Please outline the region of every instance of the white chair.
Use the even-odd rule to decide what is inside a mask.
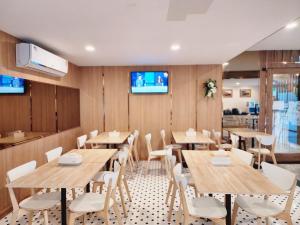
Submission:
[[[118,180],[117,181],[117,185],[119,192],[123,209],[125,217],[127,217],[127,212],[122,188],[122,184],[123,184],[127,193],[128,198],[130,202],[132,201],[127,180],[125,174],[126,170],[126,166],[129,154],[128,149],[125,148],[124,150],[119,152],[118,157],[118,163],[115,159],[114,162],[114,172],[119,172]],[[98,187],[100,187],[100,193],[102,193],[104,182],[104,175],[112,173],[112,171],[102,171],[97,173],[93,179],[94,183],[93,184],[93,192],[96,192]]]
[[[83,135],[77,138],[77,148],[79,149],[83,148],[84,150],[86,147],[87,135]]]
[[[232,148],[238,148],[239,142],[239,137],[238,136],[231,133],[230,135],[231,145]]]
[[[195,147],[196,150],[209,150],[209,144],[196,144]],[[203,129],[202,132],[203,136],[208,137],[206,138],[211,138],[211,132],[207,130]]]
[[[167,176],[169,180],[169,184],[168,189],[166,200],[166,204],[168,204],[168,200],[171,196],[171,200],[169,208],[168,219],[169,223],[171,220],[171,218],[177,191],[178,190],[175,179],[175,176],[182,176],[186,178],[189,186],[193,187],[195,192],[195,197],[198,197],[198,192],[195,185],[194,181],[190,173],[182,173],[182,164],[180,163],[176,164],[176,157],[171,155],[167,155],[169,156],[166,156],[166,160]]]
[[[225,218],[227,214],[226,209],[222,203],[218,200],[212,197],[201,197],[189,199],[186,193],[186,190],[188,182],[187,178],[182,176],[175,176],[176,184],[179,190],[180,198],[180,204],[179,211],[176,212],[176,224],[180,223],[183,217],[183,224],[186,225],[190,224],[196,218],[204,218],[209,219],[215,224],[226,225]]]
[[[260,167],[261,161],[264,161],[266,156],[271,156],[272,159],[274,164],[278,164],[277,163],[274,151],[275,151],[275,146],[276,140],[275,136],[271,135],[270,136],[264,135],[257,135],[256,138],[259,144],[258,148],[250,148],[246,151],[248,151],[252,153],[258,157],[257,159],[258,161],[258,169],[260,169]],[[261,160],[261,154],[263,157],[263,159]],[[269,145],[270,149],[267,148]]]
[[[15,225],[19,215],[23,211],[29,212],[29,223],[32,224],[33,215],[34,211],[39,211],[43,213],[44,219],[44,225],[48,225],[48,210],[54,207],[60,203],[60,192],[53,192],[41,194],[35,194],[32,188],[32,195],[18,203],[13,188],[8,187],[8,189],[13,208],[13,210],[10,225]],[[30,161],[7,172],[7,183],[9,184],[17,179],[33,172],[36,168],[36,161]]]
[[[165,136],[166,136],[165,131],[163,128],[160,132],[162,140],[164,150],[165,149],[171,149],[175,151],[176,151],[176,153],[178,157],[179,162],[182,163],[182,159],[181,152],[182,146],[178,144],[171,144],[167,145],[166,143]]]
[[[107,187],[107,191],[106,194],[101,194],[92,192],[88,193],[84,193],[74,200],[71,203],[69,207],[70,212],[69,219],[69,225],[75,225],[75,219],[79,217],[84,216],[83,224],[85,224],[85,216],[87,213],[91,213],[96,212],[96,215],[102,217],[107,225],[109,220],[109,212],[110,208],[113,208],[119,225],[122,225],[120,214],[115,196],[115,191],[118,179],[119,172],[114,172],[112,173],[104,174],[103,178],[104,182]]]
[[[215,131],[214,128],[212,131],[212,135],[214,140],[216,143],[216,147],[219,149],[229,150],[233,147],[232,144],[226,143],[222,143],[222,135],[220,131]]]
[[[272,201],[268,199],[268,195],[263,198],[259,198],[247,196],[237,196],[234,205],[232,219],[232,225],[234,225],[236,220],[238,209],[239,207],[258,218],[258,224],[261,224],[261,219],[266,219],[266,224],[268,224],[268,218],[273,217],[279,219],[286,220],[288,225],[292,225],[292,221],[290,213],[294,194],[296,186],[296,175],[287,170],[282,168],[275,165],[264,162],[261,163],[263,173],[270,181],[283,190],[289,195],[286,202],[285,207],[278,205]]]
[[[48,162],[49,162],[60,157],[62,153],[63,149],[62,147],[58,147],[56,148],[51,150],[45,153],[47,161]]]
[[[94,130],[89,132],[88,139],[91,139],[97,137],[99,133],[98,130]],[[103,145],[97,144],[91,144],[91,146],[90,144],[91,148],[96,149],[100,149],[107,148]]]
[[[253,165],[253,154],[250,153],[243,150],[241,150],[236,148],[232,148],[231,151],[233,154],[237,156],[237,157],[248,165],[251,166]]]
[[[148,153],[148,160],[146,168],[146,172],[148,173],[149,171],[149,167],[150,161],[156,159],[160,158],[162,163],[161,166],[163,166],[165,158],[164,157],[168,155],[172,154],[172,150],[171,149],[165,150],[157,150],[153,151],[152,149],[151,142],[151,135],[150,133],[145,135],[146,144]]]

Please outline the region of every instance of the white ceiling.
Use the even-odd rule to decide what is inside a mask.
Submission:
[[[223,79],[223,87],[227,88],[232,87],[255,87],[259,86],[259,79],[257,78],[251,78],[249,79]],[[236,84],[239,83],[238,85]]]
[[[277,30],[288,22],[300,16],[300,0],[215,0],[208,6],[207,11],[196,14],[190,11],[185,20],[177,21],[167,20],[169,5],[169,0],[85,0],[28,0],[24,1],[14,0],[0,0],[0,29],[22,39],[30,40],[58,53],[77,65],[86,66],[109,65],[194,64],[220,64],[236,56],[267,36]],[[181,44],[181,50],[177,52],[171,52],[169,46],[174,43]],[[96,46],[96,51],[92,53],[86,52],[83,47],[88,44]],[[186,4],[194,0],[184,0]]]
[[[266,50],[300,50],[300,19],[296,20],[296,21],[298,25],[297,27],[293,29],[288,30],[290,29],[283,28],[277,32],[261,41],[250,48],[249,51]]]

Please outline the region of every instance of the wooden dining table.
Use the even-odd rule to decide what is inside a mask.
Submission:
[[[109,136],[109,132],[102,132],[97,136],[88,140],[86,143],[87,144],[103,145],[107,145],[108,149],[111,145],[114,147],[116,147],[116,145],[124,143],[127,139],[131,133],[132,132],[120,132],[119,136],[117,136],[113,137]]]
[[[223,130],[227,131],[229,134],[230,137],[230,133],[237,135],[239,138],[239,144],[238,148],[241,149],[241,144],[242,138],[249,139],[251,139],[251,147],[254,148],[255,144],[255,137],[259,135],[264,136],[271,136],[271,134],[266,134],[268,133],[258,131],[253,129],[247,128],[223,128]]]
[[[117,149],[79,149],[81,150],[74,149],[69,152],[81,154],[82,158],[82,163],[77,166],[63,166],[59,165],[57,159],[43,165],[39,167],[32,173],[22,177],[7,185],[7,187],[18,188],[53,188],[61,190],[61,225],[67,225],[67,199],[66,192],[67,188],[85,188],[88,193],[90,189],[89,183],[93,178],[104,166],[107,161],[116,153]]]
[[[231,225],[231,194],[256,194],[277,195],[286,194],[286,192],[275,185],[270,181],[261,173],[245,163],[232,153],[228,151],[228,156],[231,160],[231,164],[227,166],[216,166],[212,164],[211,160],[214,156],[214,151],[195,151],[183,150],[182,152],[191,174],[194,180],[197,189],[199,193],[220,193],[225,194],[225,206],[227,210],[226,223],[227,225]]]
[[[196,132],[196,136],[190,137],[191,136],[186,136],[186,132],[179,131],[172,131],[172,135],[174,140],[176,144],[193,144],[191,145],[198,144],[213,144],[215,143],[212,139],[207,137],[202,134],[202,132]]]

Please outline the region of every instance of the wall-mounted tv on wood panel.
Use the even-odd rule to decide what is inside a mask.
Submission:
[[[169,80],[169,76],[168,72],[164,71],[134,71],[136,72],[131,72],[131,93],[136,94],[161,94],[168,93]]]
[[[1,75],[0,73],[0,94],[24,94],[25,92],[25,80],[21,78],[9,76],[7,75]]]

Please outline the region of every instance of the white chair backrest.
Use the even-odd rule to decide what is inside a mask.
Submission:
[[[203,129],[202,132],[202,134],[206,137],[210,138],[211,134],[211,132],[207,130]]]
[[[282,189],[286,191],[290,191],[294,184],[296,179],[296,175],[293,173],[287,170],[275,165],[269,163],[263,162],[261,164],[263,173],[270,181]]]
[[[148,153],[152,151],[151,142],[151,133],[149,133],[145,135],[145,138],[147,147]]]
[[[275,141],[275,136],[271,135],[270,136],[262,135],[257,135],[256,137],[257,141],[261,143],[262,145],[267,146],[273,145]]]
[[[180,175],[175,175],[175,180],[177,184],[178,188],[180,184],[181,184],[184,190],[187,188],[188,182],[188,178],[179,174]]]
[[[89,133],[89,139],[96,137],[98,134],[98,130],[94,130],[90,132]]]
[[[12,182],[17,179],[28,174],[32,173],[36,168],[37,162],[33,160],[27,163],[21,165],[13,169],[8,171],[7,174],[7,175],[9,182]]]
[[[130,135],[127,140],[129,145],[132,146],[135,138],[134,135]]]
[[[124,148],[124,150],[119,152],[118,155],[118,160],[120,163],[124,162],[125,159],[125,163],[127,161],[129,153],[127,148]]]
[[[238,149],[236,148],[232,148],[231,151],[233,154],[237,156],[237,157],[248,165],[251,166],[253,161],[253,154],[250,153],[243,150]]]
[[[172,175],[171,172],[173,169],[176,163],[176,156],[170,155],[168,155],[165,157],[166,161],[166,170],[168,179],[170,180],[172,179]]]
[[[111,173],[105,173],[103,176],[104,182],[107,187],[111,181],[111,187],[114,188],[116,187],[118,175],[119,175],[119,172],[115,172]]]
[[[213,128],[212,133],[213,137],[217,139],[221,138],[221,132],[219,131],[215,131]]]
[[[233,147],[237,147],[238,145],[239,137],[238,136],[231,133],[230,136],[231,142]]]
[[[45,153],[47,160],[47,162],[49,162],[55,159],[56,159],[61,156],[63,149],[62,147],[58,147],[56,148],[51,150]]]
[[[188,128],[188,130],[186,131],[190,132],[194,132],[196,130],[193,128]]]
[[[79,149],[85,146],[85,143],[87,139],[87,135],[83,135],[77,138],[77,145],[78,149]]]
[[[139,135],[139,131],[138,130],[134,130],[133,134],[135,137],[136,139]]]
[[[181,175],[182,173],[182,164],[181,163],[177,163],[173,169],[173,172],[175,176]]]

